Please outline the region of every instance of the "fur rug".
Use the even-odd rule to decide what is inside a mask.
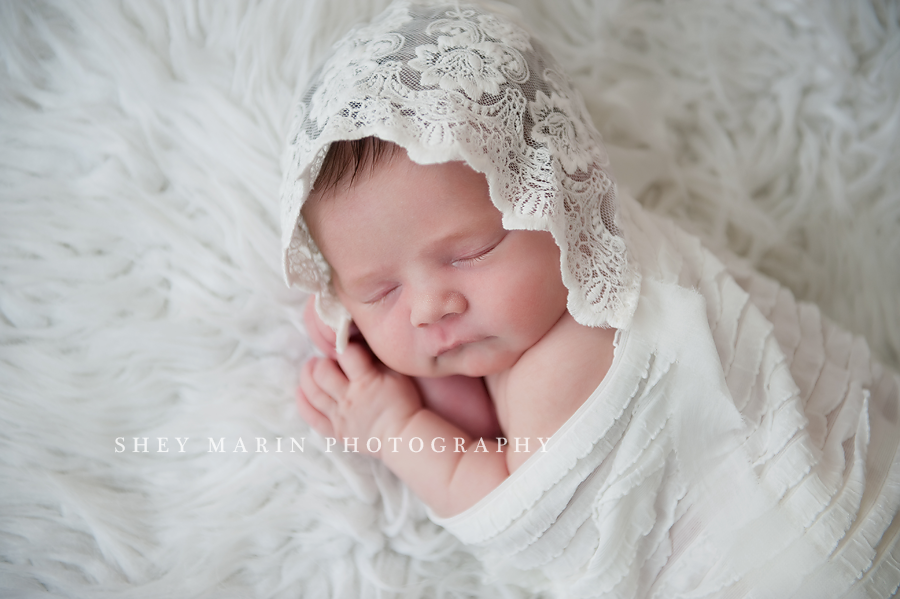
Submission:
[[[0,3],[0,510],[0,595],[7,597],[528,597],[527,589],[492,587],[465,548],[425,518],[421,505],[378,463],[326,448],[296,415],[292,398],[298,367],[312,350],[299,318],[304,296],[281,283],[277,226],[281,150],[293,97],[332,42],[355,21],[375,14],[386,2],[356,0],[120,2],[55,2]],[[718,247],[736,251],[869,341],[880,358],[896,368],[900,351],[900,10],[893,0],[788,1],[520,0],[523,17],[547,41],[577,83],[608,142],[620,185]]]

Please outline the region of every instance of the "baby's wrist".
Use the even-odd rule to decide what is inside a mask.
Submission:
[[[376,435],[380,440],[383,446],[392,439],[405,439],[410,433],[409,429],[418,414],[425,409],[420,407],[405,414],[390,418],[382,427],[381,434]]]

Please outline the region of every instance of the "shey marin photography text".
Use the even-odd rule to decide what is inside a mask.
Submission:
[[[193,440],[189,437],[116,437],[114,443],[114,453],[187,453],[189,447],[194,451],[202,447],[209,453],[304,453],[306,438],[278,437],[271,439],[263,437],[254,437],[246,443],[242,437],[230,440],[225,437],[209,437]],[[414,453],[419,453],[427,447],[433,452],[442,453],[446,451],[459,452],[499,452],[510,451],[515,453],[547,450],[548,437],[515,437],[511,439],[497,437],[486,442],[484,438],[469,442],[464,437],[435,437],[428,441],[418,437],[406,439],[399,437],[390,437],[384,445],[384,450],[396,453],[405,445]],[[338,451],[348,453],[379,453],[382,449],[382,442],[377,436],[365,440],[364,447],[359,438],[355,437],[338,439],[333,437],[324,437],[325,451],[329,453]]]

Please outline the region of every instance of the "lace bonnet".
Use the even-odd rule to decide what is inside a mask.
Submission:
[[[354,29],[335,45],[332,55],[317,72],[300,103],[293,122],[282,191],[282,240],[286,281],[316,294],[319,316],[338,333],[338,351],[346,344],[350,318],[331,287],[330,267],[314,243],[300,212],[332,142],[374,136],[403,146],[411,160],[425,165],[460,160],[487,177],[492,202],[501,211],[504,228],[549,231],[561,249],[561,270],[570,314],[582,325],[627,328],[637,303],[641,275],[629,261],[623,232],[616,218],[616,187],[608,170],[608,157],[580,97],[549,53],[516,22],[479,6],[454,2],[417,4],[397,1],[371,23]]]

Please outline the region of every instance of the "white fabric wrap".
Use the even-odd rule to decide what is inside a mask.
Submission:
[[[449,519],[431,518],[477,549],[492,575],[565,597],[761,597],[889,597],[900,582],[897,510],[900,499],[898,376],[872,361],[866,343],[828,322],[814,305],[796,302],[789,291],[733,259],[726,265],[679,228],[625,200],[633,254],[643,270],[642,292],[630,330],[619,333],[613,366],[598,389],[547,443],[546,452],[537,451],[499,487],[468,511]]]
[[[624,233],[616,218],[616,187],[608,171],[608,156],[579,96],[548,52],[513,20],[472,5],[453,3],[415,5],[399,1],[370,24],[353,30],[337,44],[299,103],[290,138],[282,192],[282,240],[286,281],[316,294],[320,317],[339,333],[339,344],[345,340],[350,316],[335,298],[329,266],[312,240],[300,213],[331,142],[374,136],[403,146],[412,160],[424,165],[459,160],[486,176],[494,205],[502,212],[504,228],[550,231],[561,249],[561,270],[568,293],[568,309],[578,322],[588,326],[627,327],[636,305],[641,277],[627,258]]]

